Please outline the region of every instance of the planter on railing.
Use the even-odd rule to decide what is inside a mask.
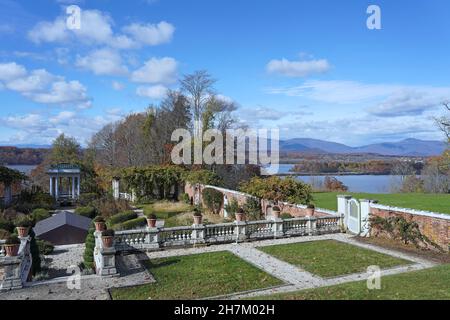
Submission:
[[[105,219],[103,217],[99,216],[94,219],[95,229],[98,232],[102,232],[106,230],[106,226]]]
[[[113,246],[114,236],[114,231],[112,230],[106,230],[102,232],[102,239],[103,247],[106,248],[110,248]]]
[[[147,224],[149,228],[155,228],[156,226],[157,218],[155,214],[152,214],[147,217]]]

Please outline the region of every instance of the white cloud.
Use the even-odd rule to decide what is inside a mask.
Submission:
[[[112,84],[112,88],[117,91],[119,91],[123,90],[125,86],[123,86],[125,85],[117,81],[113,81]]]
[[[123,33],[115,33],[113,29],[114,22],[112,18],[107,14],[98,10],[83,10],[81,16],[81,29],[69,30],[66,25],[67,16],[63,15],[58,17],[53,21],[43,21],[38,23],[27,33],[30,40],[37,44],[44,43],[60,43],[79,42],[86,45],[102,45],[117,49],[135,49],[144,46],[152,46],[166,43],[171,41],[175,30],[174,26],[164,21],[154,24],[146,24],[132,23],[122,28]]]
[[[144,86],[140,86],[136,89],[136,93],[138,96],[151,98],[152,99],[159,99],[163,98],[166,94],[168,89],[165,86],[161,85],[158,85],[154,86],[149,86],[151,87]]]
[[[124,32],[131,35],[135,41],[136,41],[144,45],[154,46],[172,41],[173,34],[175,30],[175,27],[169,23],[163,21],[157,24],[142,24],[134,23],[127,26],[123,28]]]
[[[99,49],[101,50],[96,50],[83,57],[78,56],[76,62],[76,66],[84,69],[92,71],[96,75],[126,75],[128,71],[127,67],[122,63],[122,59],[119,53],[113,50],[107,49]]]
[[[144,66],[137,70],[132,73],[131,77],[131,81],[139,83],[166,84],[172,83],[176,81],[177,69],[178,64],[176,60],[169,57],[165,57],[160,59],[156,58],[153,58],[147,61]]]
[[[50,73],[44,69],[33,70],[29,72],[24,67],[13,62],[11,63],[0,64],[0,85],[10,90],[17,92],[35,102],[46,104],[53,104],[65,106],[76,106],[82,108],[86,108],[91,106],[91,101],[87,94],[87,89],[78,81],[71,81],[67,82],[62,76],[57,76]]]
[[[319,74],[327,72],[331,67],[328,61],[324,59],[316,60],[310,60],[290,61],[284,58],[280,60],[273,59],[269,62],[266,67],[267,72],[274,74],[280,74],[284,76],[293,77],[305,77],[314,74]]]
[[[275,94],[282,94],[294,97],[303,97],[321,102],[332,104],[358,104],[364,106],[369,113],[379,116],[391,116],[418,115],[433,109],[450,96],[450,87],[416,86],[381,84],[368,84],[352,81],[321,81],[314,80],[310,81],[305,81],[302,85],[293,87],[283,88],[272,88],[267,90],[268,93]]]
[[[9,81],[22,77],[27,73],[25,68],[23,66],[19,65],[14,62],[10,63],[0,64],[0,81]]]

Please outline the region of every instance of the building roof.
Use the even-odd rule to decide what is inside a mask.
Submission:
[[[60,163],[62,164],[52,165],[47,172],[49,174],[55,174],[68,173],[73,174],[80,173],[81,171],[80,167],[78,165],[65,163]]]
[[[37,236],[41,235],[58,228],[62,226],[67,225],[84,230],[88,230],[91,224],[91,219],[77,214],[72,213],[68,211],[64,211],[51,217],[43,220],[39,221],[33,229],[36,235]]]

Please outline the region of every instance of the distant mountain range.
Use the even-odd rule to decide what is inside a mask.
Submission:
[[[433,156],[442,154],[446,147],[446,143],[439,141],[429,141],[414,139],[407,139],[396,142],[390,142],[371,144],[359,147],[351,147],[344,144],[315,139],[303,138],[296,138],[294,139],[280,141],[280,151],[285,152],[325,153],[347,154],[364,153],[371,153],[389,156]]]

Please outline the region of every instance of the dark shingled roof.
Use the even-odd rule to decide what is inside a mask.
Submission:
[[[39,221],[33,229],[36,235],[37,236],[41,235],[58,228],[62,226],[67,225],[87,231],[89,228],[91,223],[91,219],[66,211],[64,211],[51,217],[43,220]]]

